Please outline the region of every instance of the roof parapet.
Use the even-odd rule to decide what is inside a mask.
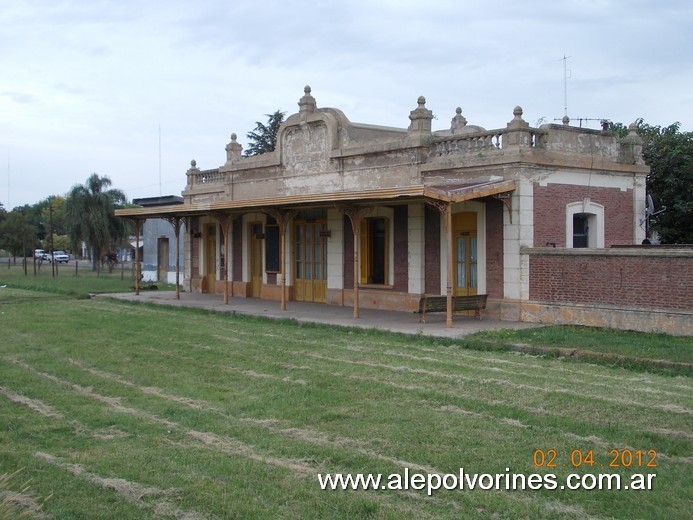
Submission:
[[[432,126],[433,112],[425,107],[426,100],[424,96],[419,96],[417,103],[418,104],[417,108],[411,111],[409,117],[411,122],[408,128],[408,134],[415,136],[419,136],[430,135]]]

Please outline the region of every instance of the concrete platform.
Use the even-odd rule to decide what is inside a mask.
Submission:
[[[477,321],[474,316],[460,315],[454,316],[452,328],[445,328],[445,313],[427,314],[427,323],[420,323],[418,314],[401,312],[366,309],[360,308],[360,318],[353,319],[353,308],[315,303],[310,303],[291,301],[287,302],[287,310],[281,312],[279,302],[249,298],[229,297],[229,303],[225,306],[222,296],[196,293],[181,293],[181,297],[178,301],[174,291],[142,291],[139,296],[132,293],[109,294],[102,297],[174,306],[191,307],[245,315],[263,316],[275,319],[293,319],[297,321],[351,327],[371,328],[415,335],[419,334],[445,338],[460,338],[472,333],[485,330],[516,329],[538,327],[543,325],[486,318]]]

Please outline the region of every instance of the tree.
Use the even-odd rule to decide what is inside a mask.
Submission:
[[[643,152],[644,160],[652,168],[648,180],[648,190],[660,208],[666,206],[666,210],[657,217],[653,227],[660,235],[663,243],[693,243],[693,132],[680,132],[678,122],[664,128],[645,125]]]
[[[121,190],[113,189],[107,189],[111,184],[109,177],[101,177],[94,173],[89,177],[84,185],[75,185],[69,193],[65,202],[65,220],[68,232],[74,250],[78,250],[79,241],[84,241],[92,253],[92,260],[93,270],[98,271],[101,258],[105,252],[112,249],[125,238],[127,231],[123,221],[115,217],[114,210],[126,203],[126,196]]]
[[[663,243],[693,243],[693,132],[681,132],[679,122],[674,123],[666,127],[647,125],[641,118],[636,123],[639,134],[643,140],[643,159],[652,168],[647,180],[647,190],[654,200],[657,209],[667,208],[655,217],[651,223],[651,228],[658,232]],[[627,133],[627,128],[620,123],[610,124],[610,130],[614,131],[622,137]]]
[[[0,247],[9,251],[15,257],[20,256],[25,257],[33,247],[36,241],[36,228],[30,223],[22,212],[15,210],[6,214],[0,222]]]
[[[244,153],[245,156],[252,156],[274,151],[276,144],[278,130],[284,119],[285,112],[278,110],[271,114],[266,114],[268,121],[266,125],[260,122],[256,122],[255,130],[248,133],[247,137],[250,141],[248,148]]]
[[[47,234],[51,231],[48,228],[52,221],[52,230],[55,235],[67,235],[65,220],[65,197],[56,195],[48,198],[36,205],[41,218],[41,222],[45,224]]]

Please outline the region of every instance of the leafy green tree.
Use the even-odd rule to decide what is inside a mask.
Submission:
[[[245,156],[252,156],[274,151],[276,144],[278,130],[284,119],[285,112],[278,110],[271,114],[265,114],[268,118],[267,125],[260,122],[256,122],[255,130],[250,132],[246,135],[250,142],[247,149],[243,152]]]
[[[666,208],[651,221],[651,227],[658,232],[663,243],[693,243],[693,132],[681,132],[679,122],[674,123],[666,127],[647,125],[641,118],[636,123],[639,135],[643,138],[643,158],[650,167],[651,172],[647,179],[647,190],[656,203],[656,210]],[[627,127],[620,123],[612,123],[609,129],[621,136],[627,135]]]
[[[52,244],[54,250],[58,251],[58,250],[74,252],[72,248],[72,241],[68,235],[62,235],[54,234]]]
[[[6,249],[13,257],[21,256],[23,257],[29,254],[37,240],[36,236],[37,230],[20,211],[13,210],[12,212],[7,213],[0,223],[0,248]]]
[[[666,127],[652,127],[645,125],[643,152],[644,159],[651,168],[651,172],[648,178],[648,190],[660,208],[666,206],[666,210],[657,216],[653,227],[660,235],[663,243],[693,243],[693,132],[681,132],[679,122]]]
[[[100,267],[100,260],[105,252],[115,248],[126,237],[127,229],[123,220],[115,217],[114,210],[126,203],[126,196],[121,190],[109,189],[111,182],[108,177],[101,177],[94,173],[89,177],[84,185],[74,185],[68,195],[65,202],[65,221],[69,236],[74,250],[78,250],[79,241],[85,241],[92,254],[92,260],[93,270],[98,271]]]
[[[65,219],[65,197],[61,196],[52,196],[36,205],[40,216],[41,221],[45,227],[45,232],[50,233],[49,228],[52,222],[52,229],[54,234],[59,235],[68,235]]]

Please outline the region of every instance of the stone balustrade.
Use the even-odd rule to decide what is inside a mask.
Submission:
[[[431,143],[431,151],[433,156],[442,156],[462,154],[472,154],[487,151],[491,151],[500,150],[507,146],[506,141],[508,134],[513,130],[503,129],[457,135],[433,136]],[[520,132],[526,136],[522,143],[530,147],[543,148],[546,131],[538,129],[528,128]]]
[[[188,171],[188,186],[203,184],[220,184],[224,182],[226,178],[226,173],[220,172],[219,169],[211,169],[207,170]]]

